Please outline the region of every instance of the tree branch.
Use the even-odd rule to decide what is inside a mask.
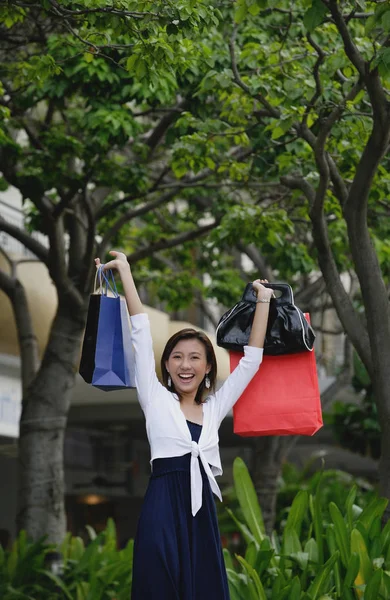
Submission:
[[[130,264],[134,263],[142,259],[150,256],[154,254],[154,252],[174,247],[202,236],[204,235],[214,228],[219,224],[220,220],[216,220],[212,223],[187,232],[184,232],[170,239],[164,239],[132,253],[127,257]]]
[[[150,195],[154,192],[160,189],[160,185],[166,175],[170,169],[168,166],[165,166],[160,173],[149,189],[142,193],[141,194],[129,195],[105,207],[104,206],[98,211],[97,218],[99,219],[105,216],[114,210],[115,210],[121,206],[134,200],[139,200],[146,197]]]
[[[196,289],[195,294],[195,301],[214,328],[216,328],[218,324],[219,319],[214,316],[207,303],[204,299],[200,291]]]
[[[328,5],[336,26],[343,40],[346,55],[358,71],[363,80],[365,81],[374,113],[374,118],[377,117],[384,126],[388,119],[388,113],[386,96],[379,77],[377,69],[370,69],[370,64],[366,62],[354,43],[344,18],[341,11],[337,0],[329,0]]]
[[[347,102],[352,101],[363,88],[363,81],[359,78],[348,93],[344,98],[342,102],[332,110],[329,116],[324,120],[322,124],[318,135],[319,143],[324,146],[326,140],[329,135],[333,126],[340,118],[346,106]]]
[[[366,73],[366,64],[362,56],[353,41],[341,11],[339,10],[338,0],[329,0],[329,2],[324,2],[329,9],[336,26],[343,40],[346,55],[362,77],[364,77]]]
[[[312,224],[314,241],[317,249],[319,264],[330,295],[339,318],[351,341],[359,354],[369,373],[373,374],[373,367],[369,341],[367,331],[359,315],[356,311],[351,301],[342,284],[334,258],[328,236],[327,227],[324,217],[322,208],[313,203],[313,207],[310,212],[310,216]],[[300,189],[308,199],[309,203],[313,201],[315,194],[314,189],[301,177],[286,176],[281,179],[282,183],[291,189]]]
[[[112,7],[105,7],[93,8],[78,10],[71,10],[64,7],[55,0],[50,0],[50,4],[56,8],[59,13],[63,13],[63,15],[68,15],[74,17],[81,15],[85,15],[99,13],[106,13],[113,14],[121,16],[130,17],[137,19],[142,19],[145,17],[154,17],[158,18],[160,16],[158,13],[137,11],[132,11],[120,10],[116,8]]]
[[[6,233],[12,237],[17,240],[29,250],[46,265],[48,264],[49,253],[48,249],[44,247],[41,243],[36,240],[25,231],[14,225],[8,222],[2,217],[0,217],[0,230]]]
[[[314,299],[318,297],[326,288],[324,278],[321,276],[316,279],[316,280],[294,294],[295,301],[300,307],[304,312],[307,306],[309,308]]]
[[[6,147],[0,148],[0,169],[3,173],[5,180],[20,190],[20,192],[24,198],[29,198],[31,201],[41,213],[43,218],[45,219],[50,216],[53,206],[50,200],[45,196],[42,184],[39,181],[38,189],[34,189],[32,183],[37,181],[34,176],[28,177],[19,177],[16,172],[16,164],[14,155],[7,152]]]
[[[14,278],[7,274],[3,271],[0,268],[0,289],[4,291],[11,301],[12,303],[12,295],[14,288],[15,282]]]
[[[268,112],[269,116],[272,116],[276,118],[280,118],[280,111],[276,108],[272,106],[260,92],[253,93],[250,88],[242,79],[239,72],[235,52],[235,41],[238,28],[235,24],[233,28],[232,34],[229,41],[229,48],[231,60],[231,64],[233,75],[233,79],[236,84],[247,94],[255,98],[265,107]]]
[[[261,254],[257,248],[254,244],[245,244],[239,241],[236,245],[237,249],[241,252],[247,255],[254,264],[259,273],[263,279],[266,279],[271,282],[273,278],[271,269],[269,267]]]
[[[149,148],[148,160],[150,159],[158,145],[168,129],[171,125],[178,117],[189,105],[189,100],[186,98],[179,102],[177,106],[173,108],[171,112],[164,115],[160,120],[149,136],[146,140],[146,143]]]
[[[326,54],[318,44],[313,40],[312,36],[308,33],[306,37],[309,43],[314,49],[317,53],[317,59],[313,69],[313,74],[315,82],[316,89],[312,97],[306,107],[303,118],[303,122],[307,123],[307,119],[311,109],[314,108],[315,104],[317,100],[322,94],[322,86],[319,74],[319,69],[325,58]]]
[[[390,120],[389,117],[385,126],[377,121],[374,121],[373,129],[356,168],[355,175],[349,191],[349,194],[344,206],[345,215],[354,211],[358,211],[365,215],[367,210],[367,203],[373,180],[379,165],[388,147],[390,140]]]
[[[65,245],[65,234],[62,217],[55,221],[50,216],[47,222],[47,226],[50,245],[50,251],[48,255],[47,264],[49,271],[51,277],[56,286],[59,298],[68,304],[76,310],[84,309],[84,299],[82,295],[69,277],[68,272],[67,259]]]
[[[84,282],[84,286],[80,288],[82,292],[86,292],[91,289],[92,283],[92,278],[95,271],[95,267],[92,261],[93,256],[92,256],[95,246],[96,223],[94,217],[92,207],[88,197],[86,187],[82,195],[82,200],[85,207],[85,214],[86,212],[88,226],[87,231],[87,237],[84,256],[84,265],[81,274],[80,283]]]
[[[6,294],[10,300],[14,316],[18,339],[21,362],[21,370],[23,395],[32,381],[38,369],[39,364],[38,345],[37,338],[34,331],[31,315],[24,287],[17,277],[10,276],[0,269],[0,287]],[[11,270],[15,272],[15,264]]]
[[[127,223],[134,218],[138,217],[167,202],[176,195],[176,190],[162,195],[155,199],[144,204],[143,205],[128,211],[120,217],[117,220],[105,233],[102,240],[99,245],[97,253],[102,256],[106,253],[108,245],[115,234],[119,232],[123,225]]]

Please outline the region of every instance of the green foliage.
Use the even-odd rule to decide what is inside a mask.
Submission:
[[[251,515],[262,511],[251,493],[252,485],[248,472],[243,476],[245,467],[241,459],[236,459],[234,469],[234,483],[240,506],[243,522],[234,517],[235,522],[248,529],[245,559],[237,554],[234,559],[226,549],[224,555],[232,598],[262,600],[266,597],[270,600],[292,599],[303,600],[371,598],[380,590],[380,598],[390,598],[390,579],[387,573],[389,566],[389,524],[382,529],[380,520],[389,501],[375,496],[363,511],[352,510],[356,488],[352,489],[345,504],[338,505],[331,501],[324,510],[319,497],[322,492],[322,480],[318,479],[316,488],[310,491],[302,490],[296,496],[288,513],[288,517],[281,534],[281,545],[274,534],[271,538],[264,536],[260,543],[253,543],[257,534],[257,524],[253,522]]]
[[[129,600],[131,589],[133,550],[132,539],[124,549],[118,551],[115,526],[112,520],[109,520],[105,531],[98,535],[89,527],[91,540],[86,547],[80,538],[67,535],[61,547],[62,563],[61,573],[53,573],[44,562],[55,548],[40,542],[32,543],[27,540],[25,532],[21,532],[11,551],[5,552],[0,548],[0,597],[4,600],[29,600],[33,599],[46,600],[113,600]]]
[[[382,598],[390,598],[388,570],[390,557],[390,522],[382,529],[380,521],[388,501],[373,495],[363,510],[355,505],[357,487],[351,488],[345,502],[324,502],[322,496],[330,475],[318,473],[310,488],[298,492],[288,510],[288,518],[281,528],[280,535],[267,536],[263,529],[261,512],[249,474],[243,461],[237,457],[234,464],[234,483],[239,505],[239,519],[230,511],[231,516],[243,534],[246,546],[241,554],[233,555],[225,548],[224,555],[232,599],[275,600],[295,598],[301,600],[370,598],[379,589]],[[49,570],[48,560],[55,547],[40,541],[32,544],[22,531],[10,551],[0,550],[0,595],[3,600],[30,599],[49,600],[127,600],[131,593],[133,546],[132,539],[123,550],[118,550],[114,521],[109,520],[105,531],[97,535],[91,527],[87,527],[90,539],[86,546],[80,537],[67,535],[59,549],[62,557],[62,568],[55,572]]]
[[[314,455],[301,471],[292,464],[286,462],[282,468],[282,472],[278,490],[277,503],[276,530],[282,529],[286,521],[289,508],[294,498],[299,491],[307,491],[310,497],[316,495],[317,512],[326,512],[330,502],[333,501],[338,506],[348,505],[351,489],[354,489],[353,503],[363,509],[370,501],[375,494],[372,484],[361,478],[357,478],[346,472],[332,469],[317,471],[322,454],[318,456]]]
[[[162,252],[162,258],[176,264],[169,270],[163,260],[145,259],[138,269],[142,281],[171,309],[183,308],[186,300],[178,296],[182,285],[218,300],[237,299],[239,272],[228,256],[218,258],[211,285],[202,281],[204,273],[209,274],[210,247],[226,254],[238,241],[255,244],[278,278],[293,282],[318,270],[316,253],[311,232],[308,203],[299,190],[286,192],[280,180],[291,174],[302,176],[316,188],[319,171],[313,151],[300,128],[303,122],[314,137],[335,106],[340,106],[340,117],[334,123],[326,145],[345,183],[352,181],[371,129],[372,117],[367,93],[364,87],[343,106],[344,99],[355,83],[357,75],[325,3],[320,0],[298,0],[291,13],[288,0],[243,0],[227,5],[188,0],[178,3],[154,2],[127,2],[109,10],[104,3],[84,0],[78,5],[68,2],[57,8],[63,19],[46,3],[32,2],[30,7],[1,9],[9,35],[20,35],[21,22],[28,17],[34,32],[34,9],[40,6],[42,20],[53,19],[45,42],[30,41],[31,55],[14,48],[0,66],[11,93],[10,108],[4,106],[0,143],[7,145],[10,161],[18,167],[11,178],[26,199],[35,201],[45,193],[55,205],[66,197],[79,214],[74,218],[83,220],[85,190],[109,190],[102,206],[93,225],[98,235],[105,235],[120,218],[124,223],[111,231],[110,244],[124,248],[130,254],[147,245],[152,249],[155,241],[166,241],[199,225],[203,217],[217,220],[208,248],[202,241],[187,246],[196,253],[197,274],[182,275],[187,266],[185,253]],[[363,9],[374,14],[366,19],[353,19],[356,2],[346,2],[345,11],[352,11],[348,26],[360,52],[384,72],[387,62],[387,47],[380,47],[390,26],[387,5],[366,2]],[[385,278],[389,276],[389,227],[382,199],[388,197],[390,182],[385,160],[370,195],[369,225]],[[353,268],[345,222],[334,188],[327,191],[325,214],[332,251],[340,271]],[[170,189],[178,186],[169,205],[126,222],[125,214]],[[174,110],[179,96],[183,105],[151,150],[149,142],[170,110]],[[229,45],[233,20],[236,24],[235,51],[238,72],[245,87],[237,85]],[[25,202],[30,227],[45,231],[41,216]],[[325,55],[317,71],[316,43]],[[276,112],[264,115],[262,99]],[[69,210],[64,227],[69,231],[73,220]],[[61,25],[76,10],[69,22],[70,28]],[[20,143],[28,127],[27,141]]]

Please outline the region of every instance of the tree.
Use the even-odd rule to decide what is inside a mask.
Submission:
[[[244,182],[254,189],[257,182],[284,186],[285,194],[265,202],[261,195],[251,203],[241,203],[223,219],[219,229],[228,243],[237,237],[237,227],[242,231],[244,242],[253,242],[265,261],[274,266],[277,275],[295,274],[297,270],[310,274],[314,269],[313,259],[320,267],[327,289],[344,329],[366,368],[373,383],[382,431],[382,454],[380,464],[381,494],[390,498],[389,460],[390,362],[389,264],[389,204],[386,199],[389,189],[387,152],[390,138],[389,100],[389,47],[390,7],[388,3],[318,0],[289,3],[240,0],[224,16],[224,26],[214,38],[214,55],[219,54],[219,60],[202,82],[200,88],[206,94],[212,94],[219,109],[219,122],[236,127],[247,139],[248,154],[241,167]],[[271,489],[280,468],[283,441],[261,441],[261,451],[255,468],[257,490]],[[342,273],[349,273],[360,282],[358,297],[351,297],[343,284]],[[301,228],[306,228],[306,244],[299,249],[292,239]],[[278,220],[277,228],[264,229],[266,218]],[[212,123],[202,122],[202,131],[215,127],[215,115]],[[289,258],[285,253],[286,240],[293,250]],[[300,258],[298,269],[291,271],[291,265]],[[271,453],[263,456],[267,445]]]
[[[300,2],[241,0],[218,9],[203,2],[161,3],[133,2],[111,7],[99,4],[11,3],[4,8],[6,45],[2,68],[5,97],[1,106],[4,117],[0,167],[6,181],[21,190],[30,229],[39,229],[49,237],[50,250],[36,243],[29,235],[0,219],[0,228],[21,241],[46,264],[59,294],[59,306],[43,361],[23,399],[20,447],[23,468],[20,476],[29,485],[22,491],[21,522],[35,536],[47,530],[51,540],[59,540],[63,532],[61,443],[91,281],[92,256],[120,242],[136,265],[136,276],[172,308],[180,308],[188,299],[176,292],[186,286],[204,308],[205,294],[229,307],[241,292],[243,279],[250,279],[251,270],[241,268],[240,253],[246,252],[260,274],[271,273],[302,288],[301,307],[316,304],[324,280],[345,330],[382,395],[375,393],[385,437],[389,349],[387,292],[389,250],[386,194],[388,190],[385,151],[389,133],[386,98],[388,3],[358,9],[354,3],[316,0]],[[264,490],[271,489],[290,440],[262,440],[261,458],[255,465],[258,492],[265,504]],[[346,272],[359,279],[365,316],[359,310],[359,296],[347,295],[339,274]],[[36,450],[40,436],[45,440],[45,453],[52,460],[46,465]],[[388,451],[384,445],[381,489],[386,495],[386,464]],[[44,475],[37,497],[32,486],[37,469]],[[214,274],[210,282],[199,281],[199,273]],[[271,523],[274,495],[267,495]],[[51,430],[37,431],[38,420]],[[366,255],[359,256],[360,239]],[[273,465],[265,474],[261,465]]]
[[[202,3],[185,2],[178,6],[165,3],[128,3],[126,8],[107,8],[104,4],[60,4],[53,2],[10,3],[2,7],[4,43],[1,64],[4,96],[1,107],[3,114],[0,163],[4,186],[13,185],[22,195],[28,228],[23,231],[0,216],[0,229],[18,240],[46,265],[58,292],[58,306],[42,361],[38,367],[34,343],[34,353],[21,342],[23,369],[23,398],[19,445],[20,482],[18,524],[35,538],[47,533],[49,541],[60,542],[65,532],[63,466],[63,439],[71,391],[74,383],[93,274],[93,258],[119,242],[129,248],[130,263],[206,234],[217,223],[213,218],[206,224],[199,222],[204,213],[189,201],[188,210],[176,215],[174,227],[167,231],[163,209],[168,202],[175,203],[182,186],[171,186],[166,178],[170,170],[158,149],[190,98],[191,87],[196,80],[198,63],[207,60],[207,55],[191,41],[191,30],[201,31],[207,22],[214,19],[213,10],[204,8]],[[22,287],[17,278],[17,264],[7,255],[10,271],[1,273],[0,285],[13,303],[20,340],[34,339]],[[47,247],[33,238],[31,230],[38,230],[48,237]],[[182,80],[183,96],[178,96],[178,78]],[[131,239],[138,228],[143,229],[138,239]]]

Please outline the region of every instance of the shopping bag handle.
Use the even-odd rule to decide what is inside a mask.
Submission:
[[[294,304],[294,300],[293,293],[292,289],[290,285],[285,283],[263,283],[262,285],[267,288],[269,288],[281,292],[281,296],[274,299],[278,304]],[[256,302],[257,297],[257,293],[254,289],[252,283],[248,283],[245,289],[242,299],[244,301],[254,303],[252,302]]]
[[[116,285],[112,270],[110,268],[107,272],[107,277],[103,269],[104,265],[100,265],[96,271],[94,285],[94,294],[107,295],[109,288],[115,297],[119,296]],[[97,288],[97,280],[99,280],[99,291]],[[109,280],[110,278],[112,282],[112,287]]]

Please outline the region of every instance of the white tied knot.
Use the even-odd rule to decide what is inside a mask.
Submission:
[[[194,441],[192,441],[191,444],[191,453],[192,457],[197,458],[199,457],[199,448],[198,444]]]
[[[190,468],[191,474],[191,496],[192,514],[194,517],[201,507],[202,505],[202,494],[203,484],[200,466],[200,461],[201,461],[205,472],[209,481],[211,489],[216,496],[222,501],[222,496],[213,474],[201,448],[195,441],[191,441],[191,464]]]

